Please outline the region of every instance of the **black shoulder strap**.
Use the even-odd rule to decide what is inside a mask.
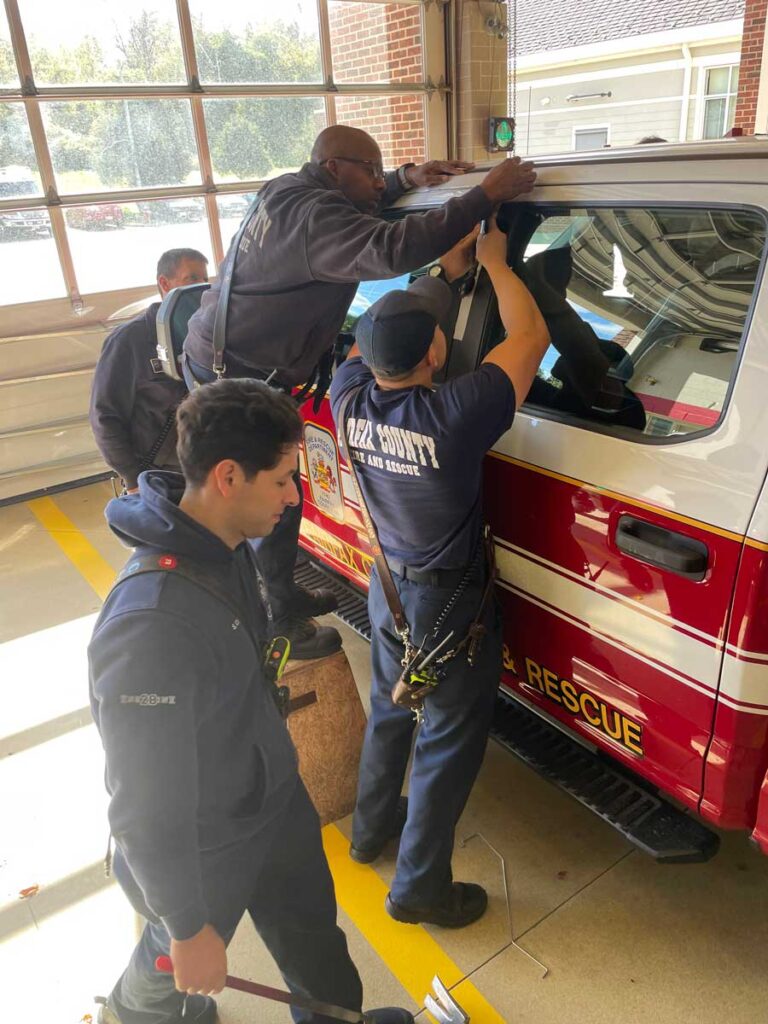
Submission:
[[[231,259],[225,262],[223,270],[214,322],[212,342],[213,356],[213,363],[212,368],[217,379],[221,379],[225,373],[224,353],[226,341],[226,329],[229,300],[234,269],[237,256],[242,239],[250,222],[260,203],[260,196],[257,195],[246,214],[234,239],[231,246]]]
[[[351,453],[347,432],[347,413],[352,401],[362,388],[354,388],[343,398],[339,408],[337,423],[337,432],[342,452],[346,459],[360,506],[361,513],[385,598],[394,622],[396,631],[406,645],[410,638],[410,631],[400,599],[390,569],[380,545],[377,532],[362,490],[354,458]]]
[[[155,461],[164,448],[175,425],[176,411],[180,402],[180,400],[169,410],[163,423],[162,427],[149,451],[141,459],[142,466],[144,470],[155,468]]]
[[[246,626],[247,621],[241,609],[233,602],[229,593],[222,585],[216,574],[208,570],[198,562],[185,559],[174,554],[145,553],[147,554],[136,554],[128,560],[109,592],[108,597],[123,583],[127,580],[143,574],[160,572],[180,576],[207,593],[228,608],[250,633]]]

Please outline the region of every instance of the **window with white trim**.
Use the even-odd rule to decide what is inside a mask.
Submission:
[[[739,65],[719,67],[710,67],[705,70],[703,127],[702,134],[705,139],[722,138],[733,126],[738,89]]]
[[[575,151],[590,151],[604,148],[608,144],[609,132],[609,126],[604,127],[574,128],[573,133],[573,147]]]

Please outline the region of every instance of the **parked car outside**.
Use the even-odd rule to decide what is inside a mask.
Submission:
[[[77,207],[68,211],[66,217],[68,226],[75,229],[92,230],[101,230],[118,229],[124,227],[125,219],[122,206],[112,203]]]
[[[47,213],[39,208],[29,210],[0,212],[0,242],[16,240],[50,238],[52,231]]]
[[[49,218],[44,209],[28,209],[26,210],[11,210],[0,213],[0,242],[23,239],[48,238],[52,233]],[[26,168],[9,167],[0,173],[0,199],[35,196],[41,194],[38,186]]]

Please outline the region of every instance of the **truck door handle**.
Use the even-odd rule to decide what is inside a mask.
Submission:
[[[624,553],[645,562],[693,580],[703,580],[708,564],[708,549],[706,544],[680,533],[652,524],[629,515],[621,515],[618,521],[615,537],[616,546]]]

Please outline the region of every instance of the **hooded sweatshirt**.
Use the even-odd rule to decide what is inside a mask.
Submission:
[[[246,376],[278,370],[278,381],[295,386],[306,381],[321,355],[333,345],[360,281],[393,278],[417,269],[444,254],[492,210],[492,205],[480,185],[426,213],[412,213],[391,222],[358,210],[323,167],[308,162],[297,172],[282,175],[265,184],[237,252],[228,307],[225,360],[228,376]],[[212,336],[223,271],[202,298],[200,307],[190,320],[184,349],[190,359],[206,368],[212,366]],[[393,200],[400,192],[391,179],[381,205]],[[231,244],[224,264],[228,266],[235,257]]]
[[[177,507],[185,486],[181,475],[153,470],[139,476],[139,494],[110,501],[105,514],[112,531],[138,555],[170,556],[177,565],[195,561],[229,595],[236,611],[208,591],[169,570],[129,575],[107,597],[88,648],[91,708],[106,754],[106,786],[110,795],[109,818],[113,837],[150,910],[162,919],[172,937],[185,940],[211,919],[204,895],[203,875],[206,856],[232,844],[257,841],[260,832],[281,812],[298,782],[296,753],[265,679],[258,641],[268,638],[269,619],[244,542],[234,550]]]

